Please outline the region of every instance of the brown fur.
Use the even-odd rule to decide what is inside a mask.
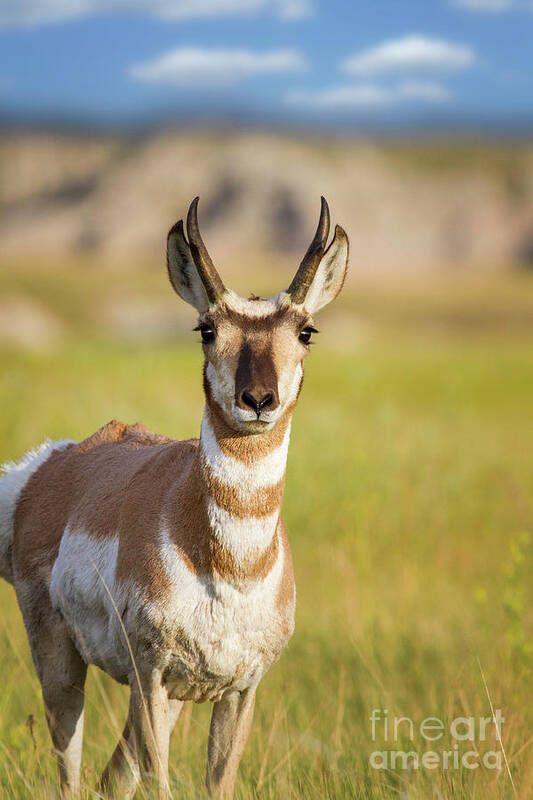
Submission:
[[[310,315],[290,306],[279,308],[264,316],[252,317],[241,313],[221,303],[214,309],[203,315],[202,319],[217,329],[224,325],[231,326],[240,331],[242,335],[261,335],[268,338],[276,327],[281,325],[291,329],[296,333],[309,323]]]
[[[268,407],[270,409],[276,408],[279,404],[278,393],[278,377],[274,365],[272,350],[269,344],[260,349],[253,349],[249,342],[245,340],[239,354],[235,379],[235,404],[246,409],[246,404],[243,399],[243,395],[246,391],[259,401],[267,394],[272,395],[272,400]]]
[[[284,489],[284,479],[275,484],[244,495],[239,489],[220,482],[209,470],[204,469],[204,478],[210,495],[219,507],[238,518],[261,517],[272,514],[276,509],[281,507]]]
[[[218,405],[212,396],[208,385],[205,381],[206,405],[210,422],[220,448],[225,454],[250,465],[277,449],[282,443],[293,412],[295,403],[288,408],[272,430],[251,436],[244,437],[228,425]]]
[[[291,550],[285,526],[281,517],[278,524],[278,530],[282,544],[284,555],[284,563],[283,572],[278,591],[277,600],[277,608],[286,633],[288,633],[288,617],[287,612],[291,603],[294,601],[295,595],[294,571]]]
[[[233,507],[230,497],[212,476],[207,476],[198,454],[198,440],[178,441],[152,434],[144,425],[129,426],[114,420],[78,445],[69,446],[64,452],[55,452],[34,474],[21,494],[16,513],[13,557],[17,573],[25,581],[44,572],[47,582],[59,549],[60,540],[67,523],[93,537],[119,536],[117,579],[122,582],[132,578],[151,600],[164,602],[169,589],[158,546],[158,534],[161,524],[165,525],[190,570],[196,574],[217,574],[237,580],[255,580],[268,573],[276,558],[278,545],[275,537],[267,550],[248,563],[237,564],[209,533],[206,505],[208,493],[238,516],[244,516],[245,508],[242,503]],[[280,482],[269,491],[257,514],[272,513],[281,503],[284,484]]]

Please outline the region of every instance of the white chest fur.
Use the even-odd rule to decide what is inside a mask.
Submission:
[[[264,579],[239,586],[221,578],[196,575],[188,568],[165,530],[160,533],[161,552],[171,589],[164,603],[150,604],[133,583],[119,585],[115,579],[118,538],[95,539],[80,531],[74,532],[66,529],[52,573],[50,592],[53,604],[63,613],[78,648],[88,663],[97,664],[118,680],[126,681],[133,671],[127,636],[133,653],[143,653],[147,643],[158,668],[165,672],[169,689],[174,696],[197,700],[216,699],[228,688],[243,689],[256,683],[281,652],[292,629],[292,607],[281,618],[276,602],[284,564],[284,552],[280,542],[275,563]]]
[[[136,657],[154,659],[153,666],[162,670],[172,695],[185,699],[216,699],[228,688],[243,689],[257,682],[280,653],[292,631],[294,603],[280,612],[277,601],[284,569],[285,551],[278,532],[279,508],[266,515],[245,517],[233,516],[209,497],[207,507],[210,530],[205,533],[214,537],[218,546],[238,565],[261,556],[278,537],[276,558],[269,571],[258,579],[236,582],[217,574],[197,574],[184,560],[179,547],[179,531],[169,531],[162,525],[158,535],[158,549],[169,590],[157,603],[147,600],[147,594],[132,581],[119,584],[116,580],[118,537],[111,531],[98,539],[81,530],[66,529],[52,573],[50,592],[54,606],[62,612],[81,653],[88,662],[97,664],[119,680],[127,680],[132,672],[132,662],[126,636]],[[284,476],[289,438],[288,430],[280,447],[251,465],[244,464],[221,450],[206,416],[202,424],[201,453],[204,467],[220,482],[232,487],[244,504],[258,491],[278,483]]]
[[[168,533],[164,531],[161,535],[161,542],[165,556],[165,564],[172,589],[165,608],[151,608],[155,623],[171,628],[173,647],[165,654],[169,688],[175,696],[194,700],[216,699],[229,687],[241,690],[258,682],[270,665],[277,659],[287,640],[287,620],[281,617],[277,607],[277,598],[284,565],[284,552],[280,542],[276,560],[270,572],[262,579],[238,586],[220,577],[198,576],[191,572],[181,558],[177,557]],[[292,617],[288,625],[292,630]]]

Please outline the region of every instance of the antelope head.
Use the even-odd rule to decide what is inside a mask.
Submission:
[[[343,229],[337,225],[331,245],[327,245],[330,225],[329,210],[326,200],[322,197],[320,218],[315,235],[288,289],[268,299],[245,299],[225,287],[210,257],[200,234],[197,215],[198,197],[190,205],[187,220],[187,238],[181,220],[172,227],[167,238],[167,264],[169,277],[175,291],[199,313],[198,328],[201,334],[204,356],[204,386],[208,405],[232,430],[242,434],[254,434],[266,432],[291,413],[297,400],[303,379],[303,362],[308,352],[312,335],[318,332],[312,316],[336,297],[343,285],[348,263],[348,238]]]

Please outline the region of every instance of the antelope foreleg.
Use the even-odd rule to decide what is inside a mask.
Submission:
[[[249,689],[241,693],[237,692],[230,693],[214,704],[209,735],[206,784],[210,795],[226,800],[233,797],[234,786],[239,765],[248,737],[252,721],[255,698],[255,689]]]

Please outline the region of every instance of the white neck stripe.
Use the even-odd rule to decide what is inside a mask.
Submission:
[[[273,513],[264,517],[255,517],[237,518],[218,506],[213,499],[209,499],[207,505],[208,518],[212,533],[220,545],[233,556],[238,563],[244,559],[260,556],[272,542],[275,534],[280,514],[280,508],[276,509]]]
[[[218,443],[215,434],[208,418],[207,408],[202,418],[200,445],[204,462],[218,481],[233,487],[239,487],[251,490],[275,485],[281,481],[285,473],[290,434],[290,420],[281,445],[278,448],[262,458],[249,465],[223,452]]]

